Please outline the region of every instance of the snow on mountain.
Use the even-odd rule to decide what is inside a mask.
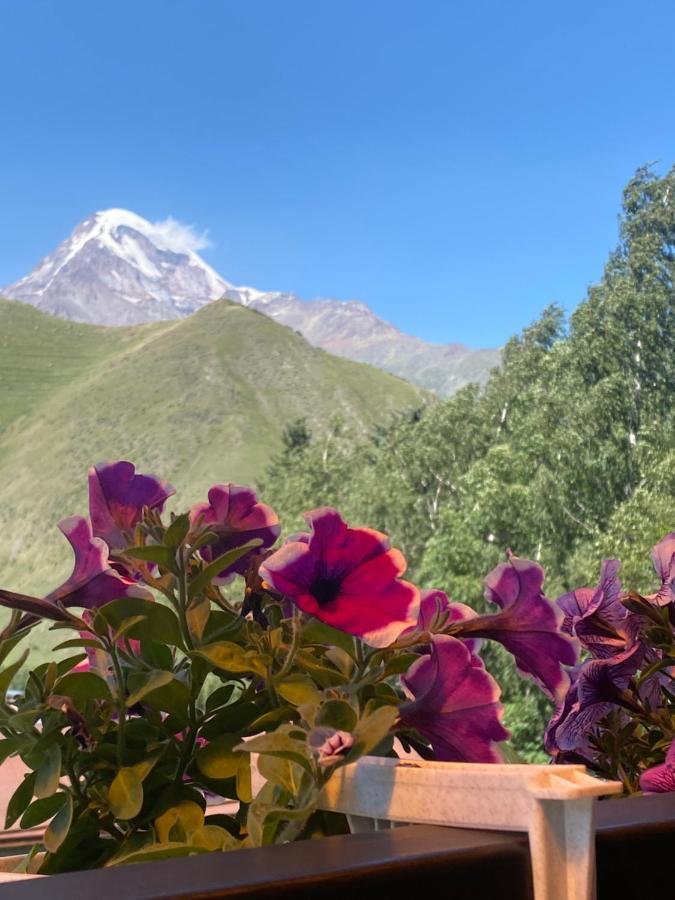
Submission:
[[[190,232],[171,219],[155,224],[127,210],[110,209],[92,215],[77,226],[71,236],[40,262],[30,274],[2,291],[5,295],[64,318],[107,325],[125,325],[157,320],[180,318],[195,311],[205,304],[221,296],[232,286],[219,276],[191,247],[199,245],[197,240],[189,240]]]
[[[337,355],[365,362],[446,396],[473,380],[483,384],[492,368],[499,364],[500,350],[473,350],[460,344],[434,345],[401,332],[361,302],[326,299],[305,301],[288,292],[265,292],[249,286],[234,286],[218,274],[195,252],[206,244],[192,230],[171,219],[153,223],[125,209],[110,209],[92,214],[28,275],[0,292],[5,296],[28,303],[50,314],[77,321],[116,326],[185,317],[221,296],[254,309],[301,333],[310,343]]]

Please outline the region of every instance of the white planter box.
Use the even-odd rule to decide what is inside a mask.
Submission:
[[[24,855],[13,855],[11,856],[0,857],[0,885],[6,883],[34,878],[45,877],[38,875],[14,872],[14,870],[24,859]]]
[[[399,823],[412,823],[527,832],[529,836],[535,900],[592,900],[595,892],[595,801],[598,796],[622,792],[621,783],[603,781],[589,775],[584,766],[511,765],[445,763],[365,757],[356,763],[336,770],[324,790],[322,807],[347,814],[353,831],[371,830]]]

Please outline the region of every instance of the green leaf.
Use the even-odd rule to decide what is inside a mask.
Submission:
[[[25,746],[28,739],[26,735],[16,735],[0,740],[0,765],[7,758],[16,753]]]
[[[399,708],[392,706],[382,706],[364,717],[358,722],[353,732],[355,739],[355,744],[345,758],[346,762],[367,754],[376,747],[389,733],[399,716]]]
[[[196,597],[190,604],[186,612],[186,618],[190,632],[196,642],[201,642],[211,611],[211,602],[207,596]]]
[[[93,672],[70,672],[59,679],[54,686],[53,692],[70,698],[75,706],[79,708],[83,704],[90,700],[100,699],[105,700],[111,700],[110,688],[105,680]]]
[[[126,701],[127,708],[132,707],[150,693],[174,680],[173,673],[161,669],[148,672],[134,673],[128,677],[130,693]]]
[[[112,637],[112,641],[116,644],[132,630],[134,626],[146,620],[145,615],[136,615],[124,620],[117,629]]]
[[[162,669],[171,670],[174,662],[171,650],[166,646],[156,641],[151,641],[145,640],[141,642],[141,657],[151,666],[156,669]]]
[[[339,700],[329,700],[321,705],[317,713],[315,724],[318,726],[329,726],[341,731],[352,732],[356,726],[357,720],[357,714],[353,707],[345,701]]]
[[[314,618],[309,618],[303,628],[302,636],[304,645],[313,644],[330,647],[335,646],[339,647],[351,656],[354,654],[354,638],[348,634],[333,628],[325,624]]]
[[[187,535],[190,527],[190,519],[189,514],[185,513],[175,517],[167,529],[164,535],[164,542],[166,546],[175,549],[181,544]]]
[[[20,657],[20,658],[0,672],[0,699],[4,700],[7,691],[14,677],[19,671],[28,657],[30,651],[26,650]]]
[[[103,650],[103,646],[100,641],[93,638],[78,638],[65,641],[52,648],[54,652],[65,649],[77,648],[81,648]]]
[[[135,616],[144,616],[144,621],[139,621],[128,631],[128,637],[134,639],[155,641],[164,644],[181,647],[182,641],[178,620],[175,614],[166,606],[161,603],[140,598],[123,598],[111,602],[100,608],[100,612],[112,628],[119,628],[125,620]]]
[[[190,800],[182,800],[168,808],[159,816],[155,819],[154,824],[158,840],[162,843],[171,842],[173,833],[182,833],[184,837],[204,825],[204,812],[200,805]],[[178,830],[174,827],[178,825]]]
[[[127,548],[123,553],[135,559],[154,563],[174,573],[176,568],[175,554],[171,548],[160,545],[146,545]]]
[[[43,840],[46,848],[50,853],[55,853],[59,848],[68,834],[71,826],[73,815],[73,803],[71,795],[68,793],[64,804],[46,829]]]
[[[210,851],[240,849],[241,843],[226,830],[215,825],[206,825],[206,824],[190,833],[189,837],[191,844]]]
[[[295,707],[287,706],[278,707],[271,710],[258,717],[242,728],[242,732],[247,735],[250,734],[255,735],[274,730],[279,724],[296,720],[300,717],[300,712]]]
[[[291,796],[296,797],[304,771],[300,766],[290,760],[261,754],[258,758],[257,767],[259,772],[266,780],[278,785],[288,792]]]
[[[295,674],[288,676],[275,685],[276,692],[284,699],[296,707],[306,703],[310,703],[318,704],[321,698],[320,693],[313,681],[309,676],[300,674]]]
[[[33,797],[36,774],[32,772],[25,776],[10,799],[8,803],[4,828],[9,829],[23,813],[30,803]]]
[[[143,782],[153,769],[160,757],[159,754],[155,756],[141,761],[130,767],[141,782]]]
[[[208,644],[195,650],[194,653],[204,658],[215,668],[230,673],[254,673],[262,676],[266,675],[266,668],[258,654],[253,651],[247,650],[236,644],[229,642],[217,642],[219,643]]]
[[[20,824],[23,829],[32,828],[53,817],[61,808],[67,799],[68,793],[62,791],[47,797],[33,801],[22,816]]]
[[[206,700],[206,711],[210,713],[219,708],[228,704],[231,698],[235,688],[235,683],[229,683],[218,688],[210,694]]]
[[[260,706],[252,701],[240,701],[231,704],[224,709],[218,712],[202,727],[200,733],[206,740],[211,740],[225,733],[242,733],[248,730],[252,722],[260,717]]]
[[[278,731],[273,733],[257,736],[235,746],[235,750],[251,753],[269,754],[284,759],[289,759],[297,763],[311,773],[312,769],[311,760],[306,742],[295,739],[284,733]]]
[[[411,665],[420,658],[419,654],[413,653],[400,653],[391,657],[385,664],[385,675],[388,676],[396,674],[401,674],[407,672]]]
[[[251,760],[249,756],[245,754],[241,754],[236,774],[236,791],[237,797],[242,804],[250,804],[253,798],[252,789]]]
[[[133,767],[123,767],[118,772],[110,786],[108,794],[108,801],[112,812],[115,817],[124,820],[133,819],[140,811],[143,804],[143,789],[142,782]]]
[[[126,702],[128,707],[142,699],[143,703],[147,704],[155,709],[168,713],[178,719],[183,724],[187,721],[189,698],[189,691],[186,685],[165,670],[156,670],[150,673],[134,673],[129,676],[128,683],[130,695]]]
[[[186,843],[173,842],[169,843],[158,843],[149,845],[142,849],[120,857],[116,857],[109,861],[106,866],[116,866],[179,857],[195,855],[210,852],[206,848]]]
[[[31,632],[32,628],[30,628],[23,628],[18,632],[10,637],[6,638],[0,642],[0,666],[18,644]]]
[[[240,737],[235,734],[225,734],[213,740],[196,753],[196,763],[201,772],[209,778],[219,780],[236,776],[242,754],[234,751],[234,747],[240,743]]]
[[[322,687],[339,686],[345,684],[345,676],[334,668],[329,667],[315,657],[308,650],[302,650],[297,653],[295,663],[311,673],[314,681]]]
[[[246,543],[223,554],[206,566],[192,581],[189,586],[188,593],[189,598],[191,599],[201,592],[207,585],[223,571],[251,550],[261,546],[263,540],[258,538]]]
[[[61,772],[61,750],[58,744],[52,744],[47,750],[44,755],[43,761],[36,773],[36,779],[34,789],[35,796],[39,799],[45,799],[52,796],[58,789]]]

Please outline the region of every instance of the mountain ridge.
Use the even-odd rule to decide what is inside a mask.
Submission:
[[[17,302],[0,299],[0,528],[7,538],[0,548],[0,570],[4,582],[25,590],[47,590],[54,570],[66,574],[69,554],[54,525],[60,517],[86,512],[86,475],[89,465],[107,458],[129,458],[143,471],[154,471],[172,481],[178,489],[178,503],[186,506],[204,496],[210,484],[226,481],[249,483],[262,476],[270,457],[281,449],[283,428],[293,420],[304,416],[318,437],[334,415],[342,418],[363,433],[392,414],[425,404],[425,396],[406,382],[359,363],[338,358],[312,346],[292,330],[228,300],[216,301],[187,318],[115,329],[62,320]]]
[[[89,216],[26,276],[0,292],[62,318],[96,324],[122,326],[181,318],[222,297],[259,311],[303,334],[314,345],[342,357],[367,363],[446,397],[470,381],[484,383],[491,369],[500,363],[499,349],[472,349],[460,344],[433,344],[408,335],[381,318],[362,302],[327,299],[303,301],[293,293],[234,286],[211,268],[185,239],[185,228],[179,241],[171,220],[154,224],[130,211],[112,208]]]

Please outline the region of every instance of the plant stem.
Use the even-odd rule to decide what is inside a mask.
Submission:
[[[289,651],[283,664],[276,676],[276,680],[280,680],[290,671],[300,646],[301,638],[301,623],[299,610],[298,612],[297,608],[294,612],[292,628],[292,637]]]
[[[188,584],[187,559],[186,555],[183,551],[179,551],[179,570],[177,578],[179,593],[177,606],[181,629],[186,647],[188,651],[194,649],[194,646],[187,619],[188,594],[189,596]]]
[[[117,741],[117,761],[120,768],[124,765],[125,730],[126,720],[126,695],[123,673],[119,662],[115,645],[111,643],[109,649],[115,675],[117,690],[118,728]]]

